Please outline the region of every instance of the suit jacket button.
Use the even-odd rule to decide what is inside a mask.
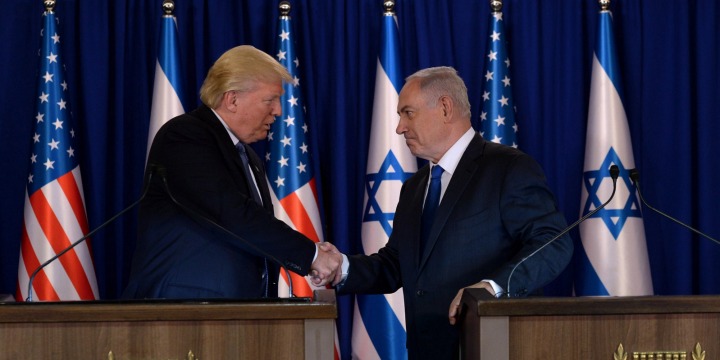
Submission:
[[[425,292],[422,290],[417,290],[416,295],[419,296],[423,296]]]

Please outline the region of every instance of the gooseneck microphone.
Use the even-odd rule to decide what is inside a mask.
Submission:
[[[613,199],[616,192],[617,184],[617,179],[619,175],[619,169],[617,165],[612,165],[609,170],[613,183],[613,189],[610,196],[602,205],[591,211],[563,230],[540,247],[519,261],[512,269],[507,282],[507,296],[509,299],[512,295],[510,287],[512,277],[515,271],[519,266],[521,264],[552,243],[561,237],[587,219],[605,207]]]
[[[147,171],[146,180],[142,194],[135,202],[128,206],[106,221],[55,255],[37,267],[32,273],[28,282],[28,295],[25,302],[32,302],[32,284],[37,274],[44,268],[75,247],[92,236],[98,231],[111,223],[125,213],[139,204],[147,195],[153,175],[158,169],[157,165],[150,164]]]
[[[173,195],[168,185],[167,178],[167,171],[165,167],[161,165],[157,165],[157,175],[161,178],[165,191],[172,201],[185,212],[193,217],[198,218],[240,241],[254,252],[271,260],[280,266],[286,273],[288,281],[289,297],[291,298],[295,297],[293,291],[292,278],[290,273],[282,262],[275,257],[259,248],[254,244],[241,237],[228,229],[209,218],[192,209],[178,201]]]
[[[640,175],[638,169],[630,169],[630,177],[637,190],[637,192],[643,204],[653,211],[694,232],[720,245],[720,241],[692,227],[669,215],[653,207],[647,203],[642,195],[639,182]]]

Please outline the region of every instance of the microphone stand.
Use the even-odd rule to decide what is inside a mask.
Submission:
[[[603,204],[579,219],[575,222],[566,228],[550,240],[534,251],[519,261],[512,269],[507,282],[507,297],[510,298],[512,294],[510,290],[511,279],[518,266],[537,253],[567,233],[572,229],[605,207],[613,198],[616,192],[616,183],[619,173],[619,169],[617,165],[612,165],[609,170],[613,183],[613,189],[611,195]]]
[[[637,189],[638,194],[643,204],[650,209],[663,216],[684,227],[689,230],[710,240],[720,245],[720,241],[694,228],[659,210],[653,207],[646,202],[642,195],[639,183],[639,171],[636,169],[630,169],[630,177]]]

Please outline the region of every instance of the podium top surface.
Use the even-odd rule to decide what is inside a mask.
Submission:
[[[58,322],[73,321],[88,322],[111,321],[176,321],[284,319],[336,319],[337,311],[333,295],[330,299],[326,296],[317,301],[307,298],[244,299],[168,300],[92,301],[62,302],[42,302],[22,303],[16,302],[0,303],[0,323]]]
[[[669,314],[692,313],[720,313],[720,296],[712,295],[680,296],[639,296],[617,297],[540,297],[518,298],[503,298],[497,299],[491,296],[485,289],[465,289],[462,301],[470,315],[483,316],[580,315],[618,315],[641,314]]]

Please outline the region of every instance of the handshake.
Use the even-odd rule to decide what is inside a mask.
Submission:
[[[309,275],[312,283],[317,286],[323,286],[329,283],[334,286],[338,284],[342,281],[342,270],[343,256],[334,245],[326,242],[320,242],[316,244],[317,248],[317,256],[311,266],[311,271]]]

